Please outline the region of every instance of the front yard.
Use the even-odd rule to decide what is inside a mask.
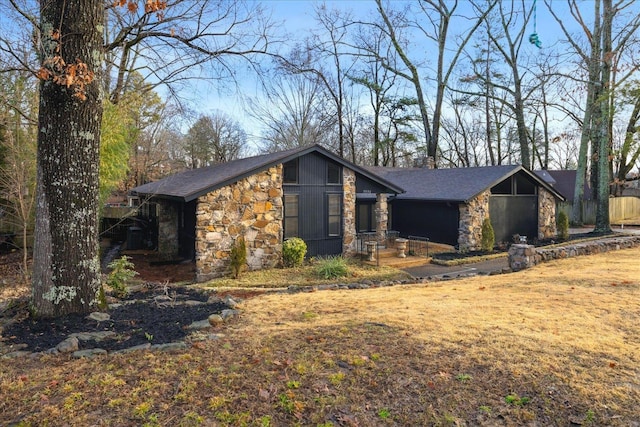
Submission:
[[[630,426],[640,420],[640,267],[638,248],[550,262],[518,273],[362,290],[343,290],[297,293],[270,293],[243,301],[241,318],[214,329],[216,339],[195,340],[189,349],[169,353],[146,351],[78,360],[62,355],[0,360],[0,425],[207,425],[304,426],[441,425],[491,426],[502,425],[585,425]]]

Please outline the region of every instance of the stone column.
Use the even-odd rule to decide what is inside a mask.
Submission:
[[[463,252],[480,249],[481,245],[482,229],[482,223],[485,217],[489,217],[489,205],[491,192],[487,190],[465,204],[460,204],[459,209],[459,218],[458,241],[459,251]]]
[[[375,206],[376,224],[376,240],[380,243],[385,242],[386,238],[386,233],[388,229],[388,214],[387,195],[383,193],[378,193]]]
[[[355,218],[356,212],[356,177],[354,171],[347,168],[343,168],[343,203],[342,222],[343,237],[342,250],[343,256],[352,256],[357,253],[356,240],[356,222]]]
[[[556,226],[556,203],[555,199],[551,193],[540,187],[538,198],[538,238],[541,239],[551,238],[555,237],[557,233]]]
[[[158,212],[158,252],[161,257],[167,259],[174,259],[178,256],[179,248],[178,223],[179,217],[179,204],[172,202],[163,200],[159,200],[157,204]]]

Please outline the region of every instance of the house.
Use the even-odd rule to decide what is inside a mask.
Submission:
[[[528,240],[554,237],[556,233],[555,212],[557,200],[564,200],[564,196],[537,175],[523,167],[512,165],[447,169],[371,167],[370,171],[405,190],[405,192],[389,198],[390,228],[397,231],[404,237],[415,236],[427,238],[432,241],[454,245],[461,250],[474,250],[480,248],[482,223],[485,217],[490,217],[497,242],[511,242],[514,235],[526,236]],[[373,201],[363,198],[358,204],[358,230],[363,231],[369,226],[366,219]]]
[[[383,234],[386,228],[386,195],[403,192],[402,188],[337,156],[318,145],[313,145],[270,154],[256,156],[198,169],[190,170],[134,188],[131,194],[156,205],[157,242],[159,254],[168,259],[183,258],[195,260],[198,281],[202,281],[224,275],[228,268],[230,251],[238,237],[244,238],[248,251],[247,262],[250,269],[273,268],[280,262],[283,239],[296,236],[302,238],[307,244],[309,256],[339,254],[350,255],[356,252],[355,209],[358,195],[372,195],[377,200],[380,220],[374,228]]]

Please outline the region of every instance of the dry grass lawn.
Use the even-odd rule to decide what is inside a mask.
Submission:
[[[194,341],[192,349],[174,353],[144,352],[80,360],[59,356],[34,359],[0,360],[0,425],[127,425],[372,426],[571,426],[640,426],[640,250],[634,249],[547,263],[523,272],[426,284],[364,290],[262,295],[243,302],[241,318],[217,331],[224,335],[217,340]]]

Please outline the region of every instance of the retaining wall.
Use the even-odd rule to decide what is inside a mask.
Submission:
[[[640,246],[640,236],[622,236],[571,244],[565,246],[550,248],[537,248],[531,245],[521,244],[513,244],[508,251],[509,265],[512,271],[517,271],[535,266],[540,263],[556,259],[561,259],[585,255],[589,255],[623,249],[632,248]]]

